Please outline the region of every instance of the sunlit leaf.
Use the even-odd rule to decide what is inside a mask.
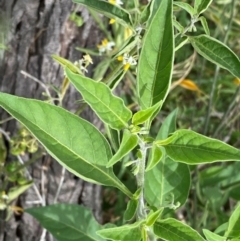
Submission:
[[[240,63],[239,59],[235,53],[229,48],[221,42],[214,38],[206,35],[200,35],[196,37],[189,37],[189,39],[192,45],[197,52],[205,58],[210,61],[229,71],[231,73],[237,77],[240,78]]]
[[[174,46],[173,35],[172,12],[172,0],[164,0],[166,1],[161,1],[161,3],[149,26],[149,27],[144,37],[143,44],[140,57],[138,66],[137,81],[137,88],[140,105],[142,109],[146,109],[152,106],[161,100],[164,101],[168,93],[171,81],[171,77],[173,65]]]
[[[79,92],[80,92],[84,99],[91,107],[99,117],[103,121],[107,124],[114,129],[121,129],[128,126],[128,122],[132,116],[131,111],[124,105],[123,100],[116,96],[114,96],[108,86],[103,83],[95,81],[91,79],[81,75],[75,74],[68,69],[66,69],[66,73],[68,78],[73,84]]]
[[[111,228],[106,229],[98,231],[97,234],[98,234],[102,237],[108,239],[106,240],[123,241],[140,241],[141,239],[141,234],[140,225],[141,225],[143,221],[139,221],[132,224],[124,225],[119,227]]]
[[[172,158],[175,161],[190,164],[210,163],[220,161],[240,161],[240,150],[237,149],[221,141],[211,138],[202,135],[197,133],[190,130],[186,130],[182,129],[175,132],[171,137],[171,142],[167,143],[164,147],[168,156]]]
[[[116,187],[118,188],[131,197],[132,195],[114,174],[111,168],[106,168],[106,165],[112,156],[110,146],[102,134],[92,125],[88,122],[69,112],[59,107],[40,101],[22,98],[3,93],[0,93],[0,105],[15,118],[28,128],[28,129],[42,144],[53,157],[64,167],[77,176],[85,180],[96,183]]]
[[[196,231],[189,226],[177,220],[172,218],[170,218],[163,220],[159,221],[154,224],[154,232],[158,237],[162,238],[167,241],[205,241],[205,239]]]
[[[111,167],[112,166],[117,162],[123,158],[125,156],[132,150],[136,147],[138,143],[138,139],[137,135],[131,133],[129,130],[125,129],[123,134],[123,138],[119,148],[115,154],[110,160],[107,164],[107,167]]]
[[[211,4],[212,0],[195,0],[194,7],[195,12],[199,15],[205,11],[209,6]]]
[[[207,240],[208,241],[226,241],[226,237],[222,237],[217,234],[214,233],[206,229],[203,229],[203,232]]]
[[[117,18],[118,22],[124,25],[125,26],[132,26],[132,23],[131,16],[127,11],[122,8],[112,4],[106,1],[98,0],[99,1],[93,0],[73,0],[73,2],[78,3],[97,11],[103,14],[111,19],[113,18],[113,19]]]

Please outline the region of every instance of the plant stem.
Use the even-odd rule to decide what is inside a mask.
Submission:
[[[145,219],[147,215],[145,208],[144,197],[144,190],[145,170],[146,156],[147,150],[146,145],[139,137],[139,144],[142,157],[139,160],[139,164],[138,162],[139,168],[139,169],[138,173],[136,177],[137,179],[137,183],[138,187],[140,190],[139,200],[137,212],[137,219],[140,220]]]

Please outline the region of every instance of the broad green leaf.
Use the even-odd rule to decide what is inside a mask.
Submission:
[[[195,12],[199,15],[205,11],[209,6],[211,4],[212,0],[195,0],[194,7]]]
[[[74,3],[78,3],[97,11],[104,14],[106,16],[110,18],[117,19],[118,22],[125,26],[130,27],[132,26],[132,23],[131,16],[127,11],[122,8],[112,4],[106,1],[98,0],[99,1],[93,0],[73,0]]]
[[[176,120],[178,109],[176,109],[170,113],[166,118],[161,126],[161,127],[157,135],[156,140],[161,140],[165,139],[172,133],[176,130]]]
[[[97,235],[98,234],[102,237],[108,239],[106,240],[123,241],[140,241],[141,239],[141,232],[140,227],[143,222],[144,221],[138,221],[140,222],[136,222],[133,224],[124,225],[119,227],[105,229],[103,230],[97,231]]]
[[[104,122],[114,129],[121,129],[128,126],[128,121],[131,119],[132,115],[131,111],[124,105],[123,100],[118,97],[114,96],[109,88],[104,83],[98,82],[84,76],[75,74],[68,69],[66,69],[66,73],[68,78],[79,92],[80,92],[84,99],[91,107],[103,122]]]
[[[137,135],[131,133],[129,130],[125,129],[123,134],[123,138],[119,148],[117,152],[115,154],[110,160],[107,164],[107,168],[112,166],[117,162],[123,158],[125,156],[132,150],[136,147],[138,143],[138,139]]]
[[[205,17],[204,18],[203,16],[198,19],[200,20],[204,30],[207,35],[210,36],[210,31],[208,25],[208,24]]]
[[[160,161],[153,169],[145,173],[145,198],[149,205],[157,207],[157,208],[163,206],[167,205],[173,202],[175,205],[178,201],[182,206],[186,201],[188,196],[190,185],[190,173],[187,165],[180,163],[175,162],[168,157]]]
[[[167,96],[171,82],[171,77],[173,65],[174,47],[174,43],[172,17],[172,0],[164,0],[166,1],[161,1],[160,5],[149,26],[144,38],[138,66],[137,81],[137,89],[140,105],[142,109],[146,109],[154,105],[162,99],[163,103]]]
[[[138,200],[132,199],[133,200],[129,200],[127,206],[127,207],[124,213],[124,220],[126,221],[130,221],[135,215],[138,205]]]
[[[216,39],[206,35],[200,35],[196,37],[189,37],[189,39],[192,45],[197,52],[205,58],[210,61],[229,71],[231,73],[237,77],[240,78],[240,63],[239,59],[235,53],[228,47],[221,42],[217,40]]]
[[[240,238],[240,204],[239,204],[232,214],[230,218],[228,223],[228,227],[226,231],[224,236],[227,236],[229,238]]]
[[[208,241],[226,241],[226,238],[224,237],[219,236],[219,235],[212,232],[206,229],[203,229],[203,232],[207,240]]]
[[[151,117],[156,116],[156,113],[158,113],[162,105],[162,103],[161,101],[157,103],[153,106],[143,110],[138,111],[138,112],[133,115],[132,120],[133,125],[137,125],[142,124],[145,122],[150,119],[154,119]]]
[[[221,236],[223,236],[225,232],[226,229],[227,231],[228,226],[228,222],[222,224],[213,232]]]
[[[167,155],[175,161],[190,164],[210,163],[220,161],[240,161],[240,150],[237,149],[221,141],[211,138],[202,135],[190,130],[186,130],[182,129],[175,132],[172,136],[172,141],[164,147],[166,151]]]
[[[52,58],[60,64],[63,68],[68,67],[71,71],[75,73],[82,74],[81,70],[78,67],[68,60],[56,55],[52,55]]]
[[[0,93],[0,105],[27,128],[42,144],[53,157],[64,167],[77,176],[85,180],[96,183],[109,186],[113,186],[118,188],[131,197],[132,195],[128,189],[115,176],[111,168],[106,168],[106,165],[112,156],[110,146],[104,137],[93,125],[73,114],[59,107],[40,101],[22,98],[3,93]]]
[[[205,241],[205,239],[196,231],[189,226],[177,220],[172,218],[170,218],[163,220],[159,221],[154,224],[154,232],[158,237],[162,238],[167,241]]]
[[[46,229],[59,241],[81,241],[79,240],[88,241],[104,241],[105,239],[99,237],[95,232],[103,228],[96,222],[90,210],[85,207],[79,205],[71,204],[56,204],[48,206],[45,207],[33,208],[25,210],[26,213],[28,213],[38,220],[42,226]]]
[[[146,224],[147,226],[151,226],[155,223],[162,213],[164,209],[165,208],[162,208],[158,209],[158,210],[154,212],[149,214],[146,220]]]
[[[190,4],[183,2],[174,1],[173,4],[183,9],[188,12],[191,16],[193,16],[195,12],[194,9]]]
[[[165,149],[162,147],[158,147],[157,145],[153,145],[148,163],[145,172],[149,171],[157,165],[160,161],[165,159]]]

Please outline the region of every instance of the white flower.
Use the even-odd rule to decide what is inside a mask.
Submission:
[[[108,0],[108,2],[114,5],[118,6],[123,5],[123,2],[120,0]]]
[[[102,40],[101,44],[97,45],[98,48],[101,55],[103,53],[112,51],[112,50],[115,45],[115,43],[111,41],[110,42],[106,39]]]

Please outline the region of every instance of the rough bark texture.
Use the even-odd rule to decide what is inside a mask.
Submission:
[[[75,50],[75,46],[88,47],[92,47],[101,41],[102,35],[86,9],[79,7],[78,10],[84,20],[84,24],[80,29],[68,19],[71,12],[76,6],[69,0],[0,0],[0,14],[6,21],[9,25],[6,41],[9,50],[5,51],[2,62],[0,64],[0,91],[10,93],[15,95],[39,99],[43,99],[42,92],[44,91],[42,87],[31,79],[23,75],[20,71],[24,71],[45,83],[60,87],[63,79],[63,73],[60,66],[52,60],[51,54],[56,54],[73,61],[77,60],[81,58],[81,53]],[[64,181],[58,201],[68,203],[77,203],[89,206],[93,211],[97,219],[101,222],[101,190],[99,186],[93,185],[76,178],[71,174],[66,172]],[[35,183],[41,194],[45,199],[46,204],[51,204],[53,202],[61,176],[62,168],[58,163],[47,155],[30,167],[29,172],[34,179]],[[24,241],[55,240],[47,234],[45,239],[39,239],[42,235],[43,231],[38,222],[28,215],[25,214],[20,217],[13,216],[7,223],[0,221],[0,241]],[[34,206],[31,201],[39,200],[33,188],[30,188],[25,194],[20,197],[17,204],[25,208]],[[64,100],[63,106],[73,112],[76,108],[75,101],[81,97],[71,86]],[[15,121],[9,121],[1,127],[12,134],[16,131],[17,126]],[[91,111],[85,111],[85,117],[98,125],[98,121]],[[1,119],[5,119],[8,115],[1,109],[0,114]]]

